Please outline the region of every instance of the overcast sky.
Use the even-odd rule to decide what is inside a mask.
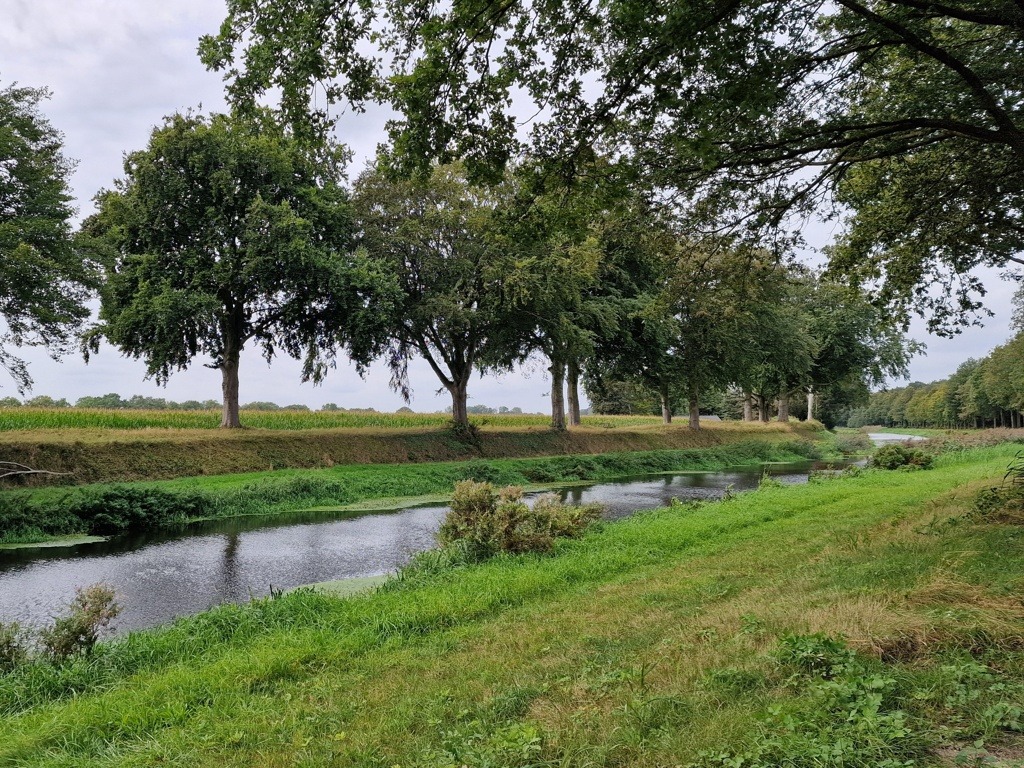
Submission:
[[[201,106],[205,112],[223,109],[221,76],[206,71],[195,54],[199,35],[215,31],[224,17],[223,3],[213,0],[0,0],[0,86],[16,81],[25,86],[48,86],[53,96],[42,108],[52,124],[64,133],[67,156],[79,162],[71,184],[82,217],[92,212],[92,195],[121,175],[122,153],[145,147],[151,129],[168,113]],[[114,391],[126,397],[136,394],[159,396],[175,400],[220,398],[220,374],[197,361],[189,371],[176,374],[165,389],[144,380],[144,367],[105,345],[87,366],[74,356],[56,364],[36,350],[24,350],[36,382],[33,393],[75,399]],[[332,401],[341,406],[394,410],[404,404],[389,388],[387,371],[377,364],[364,382],[349,368],[332,372],[320,387],[299,383],[299,364],[281,357],[268,366],[256,353],[244,355],[241,372],[241,401],[268,400],[283,404],[300,402],[315,408]],[[997,314],[982,327],[969,329],[952,341],[927,336],[919,322],[911,332],[929,347],[911,366],[911,379],[929,381],[947,376],[967,357],[980,357],[1009,337],[1009,309],[1013,286],[993,272],[985,277],[989,292],[988,307]],[[518,406],[530,412],[547,410],[548,380],[538,363],[518,373],[474,381],[470,388],[470,404]],[[343,119],[339,137],[355,152],[354,170],[361,168],[382,136],[383,117],[372,112]],[[434,394],[440,384],[421,360],[411,368],[415,411],[438,411],[451,403],[446,393]],[[0,380],[0,396],[14,393],[10,380]]]

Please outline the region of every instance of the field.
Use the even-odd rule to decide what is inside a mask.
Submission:
[[[49,430],[213,430],[220,425],[221,411],[199,411],[63,408],[36,408],[24,407],[0,408],[0,433]],[[441,413],[382,413],[371,411],[312,411],[290,410],[268,411],[243,411],[240,416],[245,427],[264,430],[382,429],[418,429],[444,427],[451,421],[451,416]],[[470,421],[477,426],[509,428],[544,427],[550,425],[550,416],[538,414],[495,414],[470,416]],[[660,424],[660,418],[653,416],[584,416],[582,425],[603,428],[617,428]]]
[[[675,507],[606,526],[545,556],[515,556],[453,569],[427,563],[370,594],[340,599],[307,591],[210,612],[103,646],[93,656],[58,668],[41,662],[0,677],[0,764],[32,766],[210,765],[526,768],[620,766],[825,766],[864,768],[928,765],[1020,765],[1024,693],[1024,551],[1021,526],[971,516],[974,495],[1001,479],[1016,445],[946,453],[935,469],[910,473],[871,471],[797,487],[767,488],[715,504]]]

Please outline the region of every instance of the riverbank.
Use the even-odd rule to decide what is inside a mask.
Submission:
[[[533,423],[536,417],[504,417],[500,422],[483,424],[473,433],[463,436],[441,426],[381,428],[297,429],[256,429],[232,430],[156,428],[121,429],[76,427],[0,430],[0,458],[61,474],[29,476],[18,481],[30,487],[146,481],[291,469],[312,469],[357,464],[397,464],[616,453],[635,451],[706,449],[754,440],[773,442],[820,439],[825,433],[820,423],[786,423],[707,422],[696,432],[682,426],[643,422],[634,417],[593,417],[581,427],[559,432]]]
[[[746,754],[744,765],[816,764],[872,767],[884,764],[952,764],[956,754],[1021,755],[1014,735],[1024,683],[1023,553],[1020,527],[979,522],[968,515],[976,491],[1000,481],[1015,445],[942,455],[933,470],[908,473],[869,471],[798,487],[768,488],[715,504],[667,509],[603,527],[580,540],[561,542],[552,556],[507,557],[455,570],[419,570],[370,594],[340,600],[308,590],[243,606],[225,606],[157,631],[133,634],[65,667],[29,666],[0,678],[0,764],[35,765],[458,765],[726,765]]]
[[[821,456],[821,445],[807,440],[793,440],[790,432],[788,440],[748,440],[719,446],[684,450],[661,450],[519,459],[503,459],[392,465],[350,465],[311,470],[285,470],[125,484],[107,484],[0,492],[0,542],[21,543],[77,534],[104,535],[143,531],[174,530],[195,521],[323,509],[360,511],[395,508],[401,499],[444,501],[459,480],[470,479],[504,485],[540,486],[581,481],[601,481],[619,477],[672,471],[709,470],[774,461],[794,461]]]

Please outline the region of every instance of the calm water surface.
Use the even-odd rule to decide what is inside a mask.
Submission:
[[[116,539],[108,542],[53,549],[0,550],[0,621],[17,621],[33,625],[43,624],[72,599],[76,587],[102,582],[114,587],[123,610],[116,624],[118,631],[151,626],[225,602],[240,602],[279,590],[321,581],[378,575],[396,570],[415,553],[435,546],[434,536],[448,508],[427,505],[390,513],[337,517],[324,513],[268,518],[246,518],[203,524],[177,534]],[[821,465],[807,464],[764,465],[725,471],[648,476],[566,489],[559,494],[570,503],[600,503],[606,507],[606,519],[616,520],[638,511],[666,506],[675,498],[684,500],[720,498],[728,487],[737,491],[754,489],[765,471],[784,483],[806,482],[808,471]]]

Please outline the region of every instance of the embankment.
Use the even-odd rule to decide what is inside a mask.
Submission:
[[[682,426],[621,427],[607,428],[585,427],[562,432],[540,427],[512,428],[481,428],[465,439],[445,428],[293,430],[76,430],[0,433],[0,459],[63,474],[31,477],[22,480],[27,485],[79,484],[141,481],[298,468],[308,469],[357,464],[388,464],[463,461],[467,460],[715,448],[753,440],[780,442],[821,437],[823,429],[817,424],[756,424],[729,422],[708,424],[696,432]]]

